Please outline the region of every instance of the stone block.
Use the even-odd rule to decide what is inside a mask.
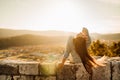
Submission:
[[[24,75],[20,76],[13,76],[13,80],[34,80],[34,76],[29,76]],[[10,78],[10,80],[11,80],[11,79]]]
[[[28,62],[19,64],[19,70],[20,74],[31,75],[39,75],[39,63],[31,63],[33,62],[29,63],[31,62],[27,63]]]
[[[35,80],[41,80],[41,76],[35,76]]]
[[[5,64],[0,64],[0,74],[1,74],[4,75],[2,74],[9,75],[15,75],[19,74],[19,69],[17,64],[9,63]]]
[[[0,75],[0,80],[6,80],[7,76],[5,75]]]
[[[120,80],[120,61],[113,61],[112,64],[112,80]]]
[[[9,75],[0,75],[0,80],[13,80],[13,77]]]
[[[77,70],[76,73],[76,80],[89,80],[90,75],[88,73],[82,63],[78,63],[80,64],[75,65]]]
[[[20,74],[19,76],[13,76],[13,79],[16,80],[21,80]]]
[[[57,80],[76,80],[76,72],[75,65],[73,64],[65,64],[63,68],[61,70],[57,71]]]
[[[92,80],[111,80],[111,62],[104,63],[105,65],[104,66],[100,66],[95,68],[93,68],[93,75]]]
[[[40,73],[39,71],[40,75],[47,76],[52,76],[56,75],[56,71],[57,67],[55,63],[42,63],[42,65],[41,63],[39,67],[40,69]]]
[[[56,80],[56,76],[37,76],[36,75],[35,80]]]

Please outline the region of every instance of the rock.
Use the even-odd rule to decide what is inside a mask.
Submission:
[[[0,64],[0,74],[1,74],[4,75],[2,74],[11,75],[15,75],[19,74],[18,65],[17,64],[13,64],[9,63],[10,64]]]
[[[13,76],[13,79],[16,80],[21,80],[21,77],[19,76]]]
[[[36,75],[35,80],[56,80],[56,77],[54,76],[37,76]]]
[[[35,76],[35,80],[41,80],[41,76]]]
[[[23,75],[21,76],[15,76],[14,75],[13,80],[34,80],[34,76],[27,76]],[[10,78],[10,80],[11,80],[11,79]]]
[[[77,69],[76,74],[76,80],[89,80],[90,75],[88,73],[84,67],[82,63],[80,63],[76,65]]]
[[[12,80],[12,76],[8,75],[0,75],[0,80]]]
[[[27,61],[11,60],[5,59],[7,60],[0,60],[0,80],[89,80],[90,76],[85,69],[82,63],[77,64],[73,64],[65,63],[64,67],[59,71],[57,69],[57,65],[59,65],[53,62],[49,63],[40,63],[35,61],[25,62]],[[113,60],[112,62],[108,61],[105,61],[105,66],[101,66],[94,68],[93,69],[93,73],[92,80],[120,80],[120,61],[116,60],[117,61]],[[118,57],[117,59],[119,59]]]
[[[19,66],[19,70],[20,74],[31,75],[39,75],[39,63],[37,62],[27,62],[25,63],[20,63]]]
[[[106,66],[102,66],[94,68],[93,69],[93,79],[91,80],[111,80],[111,64],[112,63],[108,62],[104,65]]]
[[[113,61],[112,64],[112,80],[120,80],[120,61]]]
[[[5,75],[0,75],[0,79],[2,80],[6,80],[7,76]]]
[[[120,57],[112,57],[107,60],[109,61],[120,61]]]
[[[76,80],[76,72],[75,65],[71,64],[65,64],[63,68],[59,71],[57,73],[57,80]]]
[[[56,75],[56,64],[54,63],[44,63],[40,64],[40,68],[39,66],[40,69],[40,73],[39,71],[40,75],[48,76],[52,76]]]

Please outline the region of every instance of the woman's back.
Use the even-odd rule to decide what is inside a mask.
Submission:
[[[66,49],[68,50],[65,50],[69,52],[64,52],[68,55],[71,54],[72,58],[72,62],[77,63],[81,63],[81,59],[77,53],[75,49],[74,42],[73,44],[74,36],[70,36],[68,39]]]

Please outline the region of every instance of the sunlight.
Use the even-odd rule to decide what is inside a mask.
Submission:
[[[32,30],[58,30],[65,31],[76,32],[80,32],[82,28],[82,27],[86,27],[86,25],[89,29],[92,29],[88,27],[91,26],[92,26],[90,22],[91,21],[90,19],[85,17],[87,14],[89,17],[89,14],[85,13],[84,12],[83,8],[79,8],[79,5],[73,1],[74,2],[70,1],[69,2],[67,1],[60,1],[59,3],[53,4],[47,9],[47,6],[43,6],[43,8],[49,11],[47,13],[44,9],[43,13],[45,13],[41,15],[37,14],[35,15],[33,12],[30,14],[35,16],[33,18],[32,16],[28,18],[32,18],[34,19],[29,19],[27,22],[27,24],[30,24],[30,26],[26,26],[22,27],[21,25],[21,28]],[[39,10],[37,13],[41,13]],[[91,31],[93,30],[89,30]]]
[[[55,75],[56,74],[57,66],[57,64],[55,63],[48,63],[44,62],[46,63],[41,63],[40,66],[40,70],[42,75],[48,75],[46,76]]]
[[[0,11],[3,13],[0,13],[0,18],[1,16],[0,23],[0,28],[18,29],[33,30],[55,30],[75,32],[80,32],[82,28],[83,27],[87,27],[91,33],[94,32],[104,33],[115,32],[119,32],[119,28],[118,30],[120,24],[119,23],[120,18],[118,18],[119,16],[119,5],[115,5],[120,3],[120,1],[118,0],[107,0],[105,1],[101,0],[97,0],[93,1],[93,2],[88,0],[88,2],[83,0],[59,0],[61,1],[55,0],[50,1],[48,0],[38,0],[35,2],[32,0],[26,1],[28,0],[22,1],[10,1],[8,0],[7,4],[5,1],[1,1],[0,6]],[[116,16],[117,18],[117,19],[111,22],[107,22],[104,20],[113,20],[112,17],[113,17]],[[109,29],[109,27],[110,25],[113,30]],[[110,3],[112,3],[113,4],[108,4]],[[106,18],[110,17],[109,18],[109,19]],[[107,3],[108,5],[106,6]],[[7,14],[8,13],[10,14]]]

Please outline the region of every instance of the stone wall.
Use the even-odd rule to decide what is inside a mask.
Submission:
[[[17,61],[16,62],[10,61],[3,61],[1,62],[0,63],[0,80],[89,80],[89,76],[90,76],[86,71],[82,64],[65,64],[65,65],[62,70],[58,71],[56,68],[56,64],[54,63],[47,63],[31,62],[33,61],[29,62],[25,62]],[[120,80],[120,61],[110,61],[112,62],[107,62],[105,66],[99,67],[93,69],[93,73],[92,80]]]

